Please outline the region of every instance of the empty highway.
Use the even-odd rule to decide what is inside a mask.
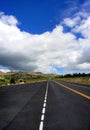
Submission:
[[[41,82],[28,84],[16,85],[4,87],[0,87],[0,130],[90,130],[90,86],[74,84],[65,82],[63,81],[53,81],[49,80],[48,82]]]

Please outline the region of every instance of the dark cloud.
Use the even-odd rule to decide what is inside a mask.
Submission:
[[[37,67],[35,64],[36,61],[37,60],[32,57],[32,58],[31,60],[31,56],[29,60],[26,56],[23,55],[25,54],[17,53],[13,54],[7,53],[3,53],[5,54],[0,53],[0,65],[6,67],[11,70],[15,70],[26,71],[34,71]]]
[[[84,48],[81,54],[78,58],[77,61],[79,64],[86,63],[90,63],[90,47],[85,47],[87,48]]]

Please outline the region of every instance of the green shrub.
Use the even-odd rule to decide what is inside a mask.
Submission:
[[[10,80],[10,84],[15,84],[15,78],[12,77]]]

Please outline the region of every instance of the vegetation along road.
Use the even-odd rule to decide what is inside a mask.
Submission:
[[[58,81],[53,81],[49,80],[48,82],[42,82],[26,84],[16,85],[4,87],[0,87],[0,130],[90,130],[90,86],[82,85],[75,84],[57,80]]]

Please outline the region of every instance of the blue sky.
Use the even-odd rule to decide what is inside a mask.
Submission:
[[[72,1],[74,0],[22,0],[4,0],[0,1],[0,69],[4,71],[16,70],[21,71],[38,71],[46,73],[60,73],[65,74],[63,73],[84,72],[89,72],[90,70],[90,61],[88,57],[90,56],[90,38],[89,33],[90,35],[90,4],[89,0],[78,0]]]
[[[2,0],[4,1],[0,1],[0,11],[2,11],[9,15],[14,15],[18,19],[20,23],[19,24],[20,29],[35,34],[35,33],[38,34],[42,33],[46,31],[50,31],[58,24],[62,21],[64,17],[71,16],[72,16],[74,12],[78,10],[79,9],[74,10],[71,11],[73,12],[67,12],[67,10],[75,7],[76,6],[80,7],[79,6],[86,0],[76,0],[72,2],[72,0],[22,0],[6,0],[8,1]]]

